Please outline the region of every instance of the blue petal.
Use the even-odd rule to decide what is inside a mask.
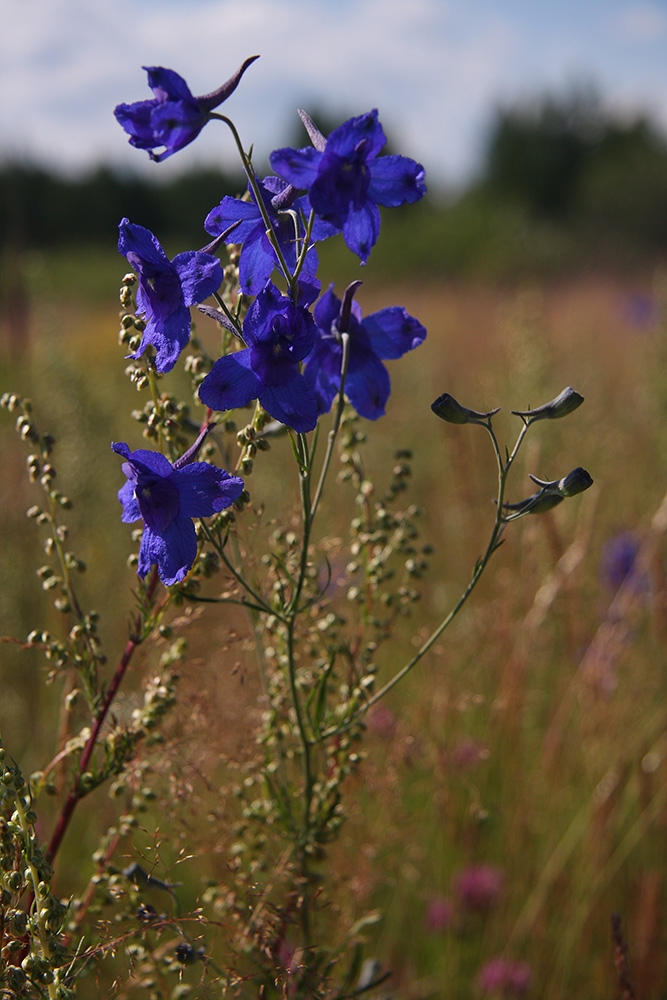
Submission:
[[[260,403],[273,418],[291,427],[299,433],[305,433],[311,430],[316,426],[318,415],[318,406],[316,398],[302,375],[298,373],[293,380],[286,385],[274,387],[262,387],[259,397]]]
[[[317,169],[323,154],[310,147],[301,149],[283,148],[271,152],[270,159],[271,167],[276,173],[295,187],[299,189],[308,190],[317,177]]]
[[[119,236],[118,249],[121,254],[127,257],[132,254],[137,258],[142,266],[153,265],[154,270],[158,272],[170,267],[169,261],[160,243],[151,231],[141,225],[129,223],[129,219],[123,218],[119,225]]]
[[[161,67],[147,67],[142,67],[147,73],[149,86],[153,91],[158,102],[162,103],[168,101],[187,101],[196,105],[196,100],[192,94],[185,80],[175,71]]]
[[[253,234],[248,236],[242,248],[239,263],[239,279],[243,292],[250,295],[257,295],[266,284],[276,264],[276,260],[274,251],[266,236],[263,224],[255,225]]]
[[[384,414],[386,403],[390,393],[390,379],[386,368],[376,356],[370,351],[355,351],[351,353],[349,368],[345,384],[345,392],[357,413],[366,419],[375,420]]]
[[[410,158],[396,155],[387,155],[374,160],[370,166],[370,186],[367,194],[377,204],[396,207],[406,203],[413,203],[421,199],[427,191],[424,181],[425,173],[423,166]]]
[[[147,527],[144,531],[140,547],[138,572],[141,577],[145,576],[153,565],[157,565],[160,580],[167,586],[171,586],[182,581],[192,567],[197,553],[196,531],[190,518],[177,518],[164,532],[156,532]]]
[[[261,387],[261,383],[250,367],[250,349],[245,349],[233,354],[224,356],[216,361],[213,367],[200,386],[199,395],[201,402],[213,410],[222,411],[244,406],[252,400],[258,398]]]
[[[138,449],[131,452],[125,443],[115,443],[111,445],[113,451],[127,459],[128,463],[133,469],[136,475],[147,475],[167,477],[171,475],[173,467],[167,458],[160,453],[146,449]]]
[[[217,207],[211,210],[205,220],[204,227],[208,233],[214,236],[219,236],[235,222],[242,220],[240,224],[230,235],[230,241],[237,243],[244,243],[249,236],[255,231],[261,219],[261,215],[257,205],[252,202],[245,202],[229,196],[225,196]]]
[[[355,157],[359,143],[363,143],[367,159],[375,157],[386,144],[386,137],[378,119],[378,112],[375,108],[369,113],[350,119],[331,132],[327,139],[326,150],[345,158]]]
[[[381,359],[395,359],[420,345],[426,337],[427,330],[402,307],[395,306],[383,309],[364,318],[362,325],[368,336],[374,353]]]
[[[176,471],[174,475],[174,482],[178,491],[180,506],[180,515],[189,518],[210,516],[231,505],[240,495],[244,486],[243,480],[205,462],[196,462]]]
[[[330,333],[340,314],[341,302],[334,293],[332,284],[320,299],[316,305],[313,312],[316,324],[318,328],[326,333]]]
[[[380,213],[376,205],[369,201],[363,208],[350,212],[343,226],[343,234],[346,245],[365,263],[378,238],[380,226]]]
[[[309,200],[315,212],[324,219],[342,228],[350,210],[359,210],[365,204],[370,178],[370,174],[363,158],[353,161],[345,159],[327,149],[323,155],[316,180],[311,186],[309,192]]]
[[[180,253],[173,259],[172,264],[180,279],[185,305],[189,306],[202,302],[216,291],[222,283],[223,273],[220,261],[212,255],[201,251],[191,252]]]
[[[135,487],[134,483],[130,481],[126,481],[117,494],[119,500],[123,507],[121,518],[122,523],[133,523],[141,518],[141,513],[135,495]]]
[[[305,366],[304,377],[316,399],[319,413],[325,413],[329,411],[340,387],[340,371],[342,359],[342,346],[329,337],[325,340],[318,341]]]
[[[122,103],[115,108],[114,115],[121,126],[130,136],[130,142],[135,148],[144,149],[151,149],[155,146],[152,124],[152,113],[156,105],[156,99],[151,99],[130,104]]]
[[[272,321],[276,316],[284,313],[291,300],[282,294],[276,286],[268,282],[255,299],[249,308],[244,321],[243,332],[245,342],[250,346],[254,345],[259,339],[270,335],[270,329]]]
[[[143,521],[147,527],[157,532],[163,532],[170,526],[179,515],[179,494],[172,477],[153,476],[149,477],[141,476],[135,485],[135,495]]]
[[[283,386],[291,382],[298,370],[298,361],[291,355],[289,343],[285,337],[277,337],[270,340],[259,340],[251,349],[251,362],[252,368],[264,386]]]
[[[156,368],[159,373],[165,373],[171,370],[189,339],[191,327],[191,319],[189,309],[183,305],[165,318],[146,315],[147,323],[139,348],[131,357],[136,359],[140,357],[148,344],[152,344],[156,351]]]

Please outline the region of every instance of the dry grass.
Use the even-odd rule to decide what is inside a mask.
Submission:
[[[434,624],[464,583],[490,524],[495,475],[485,436],[477,428],[443,425],[430,415],[430,401],[446,390],[474,409],[504,407],[497,424],[508,444],[516,422],[508,410],[539,404],[571,384],[586,397],[586,405],[565,421],[538,427],[511,484],[513,499],[531,492],[527,472],[554,478],[582,464],[596,480],[593,490],[543,517],[516,524],[471,604],[442,642],[369,723],[368,756],[360,779],[349,786],[349,819],[329,861],[336,875],[332,924],[378,908],[383,918],[368,947],[393,971],[390,990],[395,1000],[476,996],[475,978],[482,964],[498,955],[527,962],[534,978],[530,996],[555,1000],[578,996],[593,1000],[617,996],[609,915],[621,912],[636,997],[657,1000],[667,989],[667,901],[664,882],[667,809],[664,481],[667,332],[663,324],[643,327],[630,317],[636,293],[661,291],[659,274],[642,289],[604,280],[547,287],[364,288],[358,297],[365,311],[400,302],[430,330],[425,346],[391,368],[394,387],[386,418],[374,428],[370,463],[383,475],[397,446],[413,448],[415,460],[414,492],[425,512],[424,531],[437,544],[433,568],[413,625],[421,632]],[[62,438],[62,477],[76,483],[77,516],[89,562],[102,561],[108,574],[90,590],[105,614],[111,647],[121,645],[132,572],[124,568],[125,528],[116,523],[117,464],[107,451],[109,439],[139,439],[124,415],[137,396],[123,385],[113,309],[41,302],[34,307],[31,350],[3,374],[3,385],[29,393]],[[199,875],[224,876],[226,857],[217,834],[233,808],[219,796],[226,766],[253,754],[253,726],[259,695],[247,625],[238,617],[214,623],[205,615],[189,624],[190,660],[182,682],[182,703],[156,774],[179,811],[165,831],[164,814],[145,818],[158,824],[165,864],[174,864],[185,845],[198,860],[177,865],[187,904],[195,905]],[[50,622],[47,605],[35,599],[33,570],[43,559],[22,518],[31,498],[22,477],[23,456],[6,422],[2,505],[13,536],[5,549],[2,618],[17,635]],[[53,697],[37,696],[40,665],[0,646],[4,705],[15,705],[2,727],[30,766],[53,749]],[[436,931],[425,918],[430,900],[453,897],[456,872],[482,863],[502,871],[502,891],[487,909],[471,912],[455,900],[451,926]],[[622,531],[634,531],[642,545],[636,574],[614,592],[599,575],[604,545]],[[90,849],[112,812],[101,792],[76,834]],[[273,452],[250,484],[255,500],[287,481]],[[92,873],[69,850],[60,877],[79,888]],[[411,645],[408,633],[398,634],[384,669]],[[325,529],[341,530],[334,512]]]

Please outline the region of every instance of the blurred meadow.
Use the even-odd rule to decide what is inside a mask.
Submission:
[[[666,633],[667,429],[667,151],[644,124],[608,127],[606,157],[599,133],[565,185],[562,204],[525,199],[530,177],[511,183],[498,164],[477,188],[407,209],[401,219],[385,218],[381,239],[366,268],[324,245],[321,274],[334,273],[338,291],[358,276],[363,313],[399,302],[429,329],[425,345],[390,367],[393,386],[386,417],[370,429],[365,459],[381,485],[389,479],[397,448],[413,451],[412,474],[405,500],[421,508],[421,542],[435,546],[420,600],[382,650],[380,680],[423,640],[465,586],[492,524],[496,474],[488,439],[477,427],[447,425],[431,415],[430,402],[445,391],[476,410],[503,407],[495,423],[501,440],[511,448],[521,423],[509,411],[539,405],[571,385],[585,396],[585,405],[566,420],[538,424],[510,479],[511,501],[533,492],[528,473],[553,480],[581,465],[593,475],[593,489],[546,514],[517,521],[462,615],[421,664],[367,717],[366,759],[348,787],[346,823],[328,858],[327,908],[332,937],[369,913],[365,953],[392,974],[377,994],[399,1000],[493,996],[604,1000],[620,995],[610,915],[620,914],[636,1000],[667,997],[667,637]],[[124,375],[123,349],[117,345],[118,286],[127,264],[113,249],[122,208],[102,241],[84,246],[30,236],[28,218],[19,216],[3,254],[0,387],[32,398],[36,421],[55,435],[59,486],[74,502],[68,521],[77,554],[95,569],[83,578],[87,606],[98,608],[108,649],[122,651],[136,572],[126,564],[131,529],[119,521],[119,465],[108,444],[119,439],[141,448],[140,427],[128,415],[144,401]],[[139,823],[130,838],[121,826],[111,853],[91,858],[117,813],[106,786],[81,805],[57,863],[57,890],[84,898],[104,856],[120,869],[136,861],[181,887],[155,904],[188,914],[194,936],[207,884],[230,882],[231,824],[239,808],[227,792],[231,774],[261,753],[253,737],[264,702],[257,678],[254,637],[243,615],[183,606],[174,625],[188,641],[176,708],[167,719],[165,744],[141,750],[133,765],[135,792],[124,805]],[[40,497],[25,475],[26,448],[2,414],[0,632],[23,639],[32,628],[63,629],[35,573],[44,561],[40,531],[24,514]],[[45,684],[48,667],[35,650],[1,644],[2,738],[27,774],[56,756],[66,729],[60,709],[63,680]],[[276,515],[290,516],[298,491],[276,448],[260,461],[248,484],[261,535]],[[81,983],[80,996],[135,996],[131,980],[112,986],[125,967],[110,904],[98,913],[110,945],[99,970]],[[348,542],[339,508],[354,496],[338,483],[327,508],[332,552],[345,561]],[[141,650],[114,711],[120,717],[133,711],[140,679],[153,668]],[[171,254],[186,248],[176,219],[164,244]],[[8,213],[27,181],[14,174],[4,205]],[[196,998],[210,996],[197,971],[184,970]],[[41,797],[45,837],[58,810]],[[500,134],[525,149],[517,123]],[[212,339],[209,321],[196,314],[197,334]],[[56,792],[67,780],[55,764]],[[333,598],[344,616],[346,594]],[[225,920],[216,931],[224,951]]]

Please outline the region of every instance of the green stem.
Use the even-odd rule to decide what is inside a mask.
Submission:
[[[296,279],[292,276],[269,217],[257,180],[256,174],[250,158],[244,149],[237,130],[232,121],[223,115],[212,112],[209,116],[225,123],[231,131],[258,208],[265,226],[267,237],[270,241],[276,253],[281,271],[282,271],[289,286],[291,296],[295,300]]]
[[[156,371],[150,360],[147,364],[147,371],[151,394],[156,413],[160,414],[161,408],[157,388],[157,382]],[[162,452],[162,430],[161,423],[158,421],[158,451]]]
[[[499,547],[504,526],[504,519],[502,511],[506,484],[509,471],[527,431],[527,423],[522,427],[513,450],[504,464],[490,418],[487,422],[479,422],[489,432],[498,469],[498,491],[496,501],[496,516],[484,554],[477,562],[468,585],[453,608],[445,617],[422,645],[417,652],[396,674],[359,708],[352,717],[345,722],[322,733],[312,742],[317,743],[338,735],[354,726],[364,714],[402,680],[421,660],[451,623],[471,595],[484,571],[494,551]]]
[[[333,427],[328,434],[327,447],[320,477],[312,503],[311,512],[311,518],[314,518],[323,490],[335,443],[340,426],[345,403],[344,391],[349,362],[350,341],[348,332],[341,334],[342,351],[341,370],[341,377],[337,408]]]
[[[52,958],[52,951],[49,941],[49,934],[45,924],[45,918],[41,916],[42,907],[39,887],[41,880],[32,858],[33,831],[29,823],[21,792],[17,790],[14,800],[25,844],[25,857],[30,873],[34,903],[35,920],[37,925],[37,935],[42,956],[48,963]],[[49,998],[55,1000],[58,983],[55,976],[51,983],[47,984]]]

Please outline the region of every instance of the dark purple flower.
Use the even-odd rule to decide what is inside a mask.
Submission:
[[[317,215],[342,231],[346,244],[365,263],[378,237],[380,222],[378,205],[395,206],[418,201],[425,193],[424,168],[412,159],[394,155],[378,156],[387,141],[379,121],[377,109],[349,120],[334,130],[325,141],[306,114],[300,113],[314,147],[299,149],[285,148],[274,151],[269,159],[273,170],[296,188],[307,191],[310,204]]]
[[[210,118],[210,113],[233,93],[246,69],[259,56],[254,56],[247,59],[232,77],[218,89],[210,94],[195,98],[184,79],[172,70],[161,67],[142,67],[148,74],[148,84],[155,94],[155,98],[128,104],[121,104],[116,107],[114,113],[119,123],[130,136],[130,144],[140,149],[148,149],[150,158],[156,161],[164,160],[194,140]],[[164,147],[164,152],[155,154],[154,149]]]
[[[123,508],[122,521],[129,524],[142,518],[144,526],[139,555],[138,574],[144,577],[155,564],[161,580],[167,587],[181,582],[192,567],[197,551],[197,538],[192,518],[210,516],[229,506],[240,496],[244,485],[241,479],[205,462],[187,463],[187,456],[173,464],[162,454],[142,449],[131,452],[126,443],[112,443],[112,450],[126,459],[121,467],[128,480],[117,494]]]
[[[499,994],[505,997],[524,996],[530,988],[532,977],[530,967],[524,962],[514,962],[498,957],[486,963],[480,970],[477,977],[477,984],[481,992],[487,994]]]
[[[504,883],[504,876],[501,870],[491,865],[483,864],[468,867],[457,874],[453,881],[456,894],[462,906],[471,910],[486,910],[492,907],[499,899]]]
[[[247,348],[218,359],[200,387],[199,394],[201,401],[213,410],[224,411],[243,406],[256,398],[272,417],[300,432],[307,432],[315,427],[318,415],[316,398],[299,369],[299,364],[312,349],[315,333],[314,321],[307,309],[296,305],[269,282],[252,303],[245,318],[242,332]]]
[[[278,262],[276,252],[267,235],[265,222],[249,185],[250,202],[227,196],[210,212],[205,221],[205,229],[213,236],[220,236],[239,221],[229,240],[243,245],[239,263],[240,288],[247,294],[256,295],[265,286]],[[265,208],[290,271],[294,274],[299,249],[297,239],[304,237],[299,213],[309,210],[303,197],[298,198],[296,189],[277,177],[268,177],[262,182],[258,181]],[[316,298],[320,287],[316,278],[318,259],[314,246],[309,247],[299,279],[317,287],[311,301]],[[316,218],[310,236],[311,243],[326,238],[335,233],[335,227]]]
[[[355,282],[347,289],[342,303],[334,294],[331,286],[315,306],[314,315],[317,328],[317,337],[313,351],[308,357],[304,375],[316,396],[321,413],[328,412],[336,395],[340,391],[343,351],[341,335],[345,332],[349,335],[349,360],[344,390],[352,405],[361,416],[373,420],[383,415],[391,387],[389,375],[381,359],[395,359],[422,343],[427,334],[425,328],[402,307],[385,308],[362,319],[360,307],[351,299],[359,282]]]
[[[156,349],[156,367],[159,372],[167,372],[173,367],[190,336],[191,322],[189,307],[204,300],[217,290],[223,279],[222,266],[217,258],[202,251],[191,251],[179,254],[170,262],[156,237],[147,229],[123,219],[119,226],[120,233],[118,247],[138,276],[137,311],[143,315],[146,325],[140,345],[133,358],[140,357],[149,343]]]

